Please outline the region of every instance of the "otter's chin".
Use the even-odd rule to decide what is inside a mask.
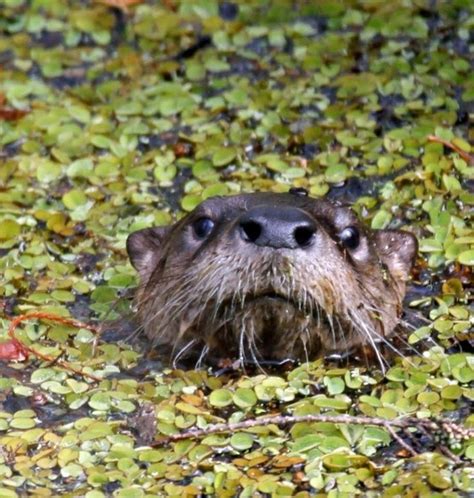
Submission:
[[[221,352],[231,353],[244,360],[254,361],[263,359],[272,360],[295,359],[305,359],[320,352],[321,346],[320,339],[321,335],[317,329],[317,324],[311,314],[301,309],[301,304],[285,296],[273,292],[252,296],[247,296],[242,307],[232,313],[232,317],[222,329],[216,332],[217,343],[224,338],[225,349]]]

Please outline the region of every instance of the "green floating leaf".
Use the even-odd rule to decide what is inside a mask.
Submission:
[[[111,148],[112,142],[107,136],[103,135],[93,135],[95,136],[91,136],[90,141],[91,144],[98,148],[107,149]]]
[[[337,184],[342,182],[346,180],[349,174],[349,168],[344,164],[335,164],[328,167],[325,172],[325,178],[328,183],[332,183]]]
[[[112,434],[112,426],[105,422],[97,421],[93,422],[88,426],[80,433],[79,438],[82,441],[86,441],[103,438],[108,436]]]
[[[120,489],[115,493],[114,494],[116,498],[141,498],[145,496],[145,491],[142,489],[138,487],[127,487],[129,488],[124,488]]]
[[[470,153],[473,148],[470,143],[463,139],[459,137],[455,137],[457,138],[453,138],[452,143],[462,150],[468,153]]]
[[[189,194],[191,195],[185,195],[181,200],[181,206],[184,210],[189,212],[191,211],[201,203],[202,199],[203,198],[199,195]]]
[[[233,396],[233,402],[238,406],[242,408],[249,408],[253,406],[257,403],[257,397],[253,389],[246,388],[238,388]]]
[[[74,302],[75,300],[75,296],[71,292],[63,290],[56,290],[51,293],[51,297],[61,302]]]
[[[151,463],[152,462],[158,462],[164,459],[164,452],[161,450],[144,450],[139,453],[139,460],[142,461]]]
[[[344,380],[338,377],[324,377],[324,383],[328,390],[328,393],[332,395],[340,394],[344,392],[345,386]]]
[[[474,249],[470,250],[464,251],[458,255],[457,259],[459,263],[469,266],[474,266]]]
[[[371,228],[374,229],[382,229],[387,227],[390,222],[392,218],[392,215],[388,212],[387,211],[382,209],[376,214],[372,220],[371,224]]]
[[[415,344],[421,340],[425,339],[431,335],[431,328],[428,326],[423,326],[425,327],[421,327],[413,332],[408,338],[409,345],[410,344]]]
[[[212,158],[212,164],[216,167],[221,167],[226,165],[232,162],[236,158],[237,154],[236,149],[232,147],[221,147],[214,151]]]
[[[334,471],[338,471],[343,470],[349,468],[357,468],[370,463],[367,457],[355,455],[337,454],[330,454],[332,455],[327,455],[322,458],[323,465],[328,469]]]
[[[217,181],[220,178],[218,173],[210,161],[201,160],[194,165],[192,169],[193,175],[198,179],[202,181],[213,182]]]
[[[111,405],[111,399],[109,393],[99,392],[94,394],[93,394],[88,403],[91,408],[98,410],[104,411],[109,409]]]
[[[0,487],[0,496],[3,498],[18,498],[19,495],[13,490],[5,487]]]
[[[470,458],[468,459],[474,460],[474,444],[470,444],[466,449],[465,454],[466,458]]]
[[[92,292],[91,296],[93,300],[99,303],[109,303],[115,300],[117,296],[116,289],[106,286],[99,286]]]
[[[68,167],[66,171],[67,175],[72,178],[81,177],[86,178],[90,176],[93,171],[93,163],[92,159],[88,158],[84,158],[73,162]]]
[[[434,392],[421,392],[417,397],[417,401],[421,404],[427,406],[431,405],[438,402],[440,400],[440,396],[438,393]]]
[[[289,169],[289,165],[285,161],[281,159],[276,155],[269,154],[269,155],[260,156],[257,161],[260,163],[264,162],[267,168],[275,172],[284,173]]]
[[[158,182],[163,183],[170,183],[176,177],[177,171],[177,167],[173,164],[168,165],[162,165],[156,166],[153,172],[155,177]]]
[[[253,435],[246,433],[240,432],[232,435],[230,439],[230,444],[234,449],[241,450],[246,450],[252,447],[253,443]]]
[[[462,390],[460,386],[456,385],[451,385],[444,387],[441,391],[441,396],[443,399],[454,400],[459,399],[462,395]]]
[[[66,208],[73,210],[87,203],[88,200],[86,196],[83,191],[77,189],[73,189],[63,195],[62,200]]]
[[[347,401],[341,399],[337,399],[329,398],[325,396],[318,395],[314,400],[314,405],[324,408],[327,408],[339,410],[345,410],[349,406],[350,402],[349,400]]]
[[[292,446],[292,451],[298,453],[306,453],[312,449],[319,447],[324,438],[319,434],[309,434],[296,439]]]
[[[89,122],[91,118],[91,114],[87,108],[76,105],[71,105],[67,109],[71,117],[72,117],[78,121],[85,124]]]
[[[62,170],[61,165],[50,161],[44,161],[39,164],[36,171],[36,176],[38,181],[46,183],[51,182],[57,180],[61,176]]]
[[[348,448],[350,445],[344,438],[335,436],[324,437],[324,438],[320,445],[320,448],[323,452],[328,453],[338,450],[341,448]]]
[[[231,391],[224,389],[216,389],[210,394],[209,399],[209,403],[213,406],[220,407],[224,407],[230,405],[233,401],[233,397]]]
[[[210,185],[203,190],[202,194],[202,198],[205,199],[216,196],[224,196],[229,194],[229,190],[228,186],[224,183],[217,183]]]
[[[31,378],[31,382],[35,384],[39,384],[48,380],[52,379],[56,374],[56,373],[53,369],[49,368],[39,368],[32,373]]]
[[[301,178],[305,177],[306,173],[306,169],[299,167],[291,167],[287,169],[283,173],[282,171],[282,175],[286,178],[290,179]]]
[[[33,428],[36,424],[35,420],[31,418],[20,418],[14,417],[10,422],[10,427],[17,429],[22,429],[24,430]]]
[[[61,468],[61,474],[63,477],[70,478],[76,478],[84,474],[84,470],[83,467],[78,464],[72,463],[69,464]]]
[[[8,219],[0,221],[0,240],[8,240],[17,237],[21,232],[21,226],[16,221]]]
[[[432,471],[428,473],[428,481],[434,488],[444,490],[450,488],[452,484],[451,480],[446,472],[440,471]]]

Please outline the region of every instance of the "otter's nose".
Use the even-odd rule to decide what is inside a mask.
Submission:
[[[307,247],[311,245],[314,239],[314,235],[316,231],[316,227],[310,216],[298,208],[285,207],[262,206],[251,209],[240,218],[239,224],[239,228],[241,236],[245,241],[261,246],[272,247],[276,249],[283,248],[287,248],[294,249]]]

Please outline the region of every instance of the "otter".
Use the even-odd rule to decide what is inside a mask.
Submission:
[[[127,251],[132,264],[139,274],[140,281],[135,300],[138,318],[151,345],[175,360],[193,356],[200,362],[205,358],[234,358],[257,363],[263,360],[309,360],[336,353],[347,352],[360,345],[368,345],[378,352],[378,345],[391,335],[399,321],[406,285],[417,251],[417,239],[410,233],[398,230],[372,230],[364,227],[351,209],[337,202],[310,197],[304,189],[291,189],[289,193],[255,193],[209,198],[172,226],[147,228],[133,233],[127,238]]]

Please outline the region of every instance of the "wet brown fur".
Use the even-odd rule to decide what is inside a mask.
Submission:
[[[289,194],[256,193],[208,199],[173,226],[147,229],[131,234],[127,242],[128,253],[140,276],[140,283],[135,299],[139,319],[152,345],[175,358],[196,357],[201,360],[210,356],[220,358],[237,357],[243,360],[282,359],[287,358],[307,360],[328,354],[350,351],[352,347],[369,344],[378,352],[377,345],[390,335],[398,323],[407,280],[417,251],[416,237],[406,232],[389,230],[371,230],[364,227],[350,209],[333,202]],[[296,207],[310,216],[317,226],[314,244],[304,249],[260,247],[241,240],[237,228],[240,217],[251,208],[262,205]],[[342,247],[339,235],[348,226],[357,227],[361,235],[359,247],[353,251]],[[192,228],[193,222],[203,217],[211,218],[215,223],[212,233],[204,240],[198,240]]]

